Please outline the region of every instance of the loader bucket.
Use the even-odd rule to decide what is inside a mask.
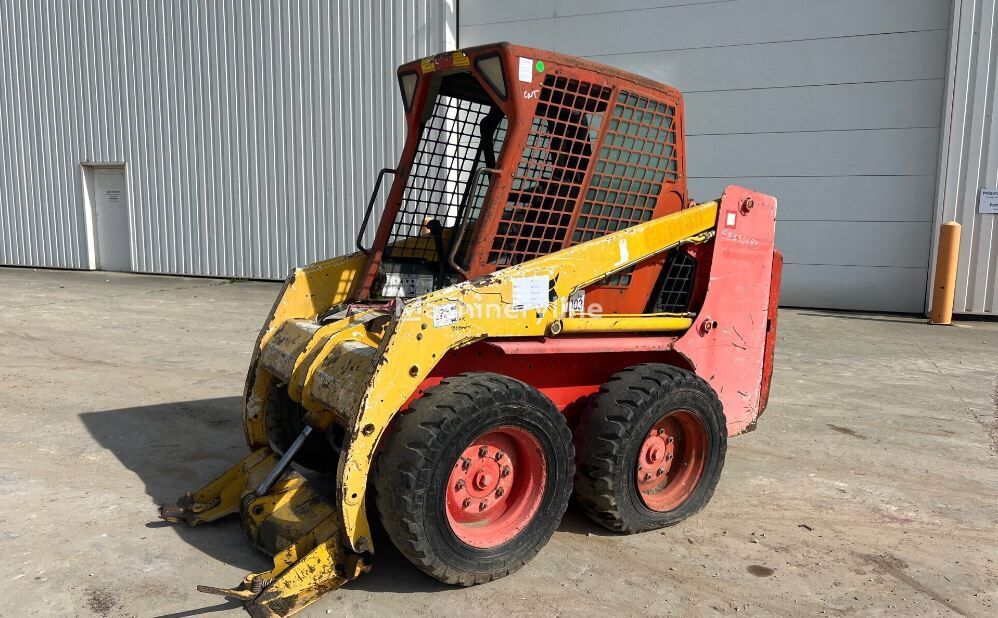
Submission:
[[[240,600],[249,614],[256,617],[289,616],[300,611],[329,591],[337,588],[371,568],[365,557],[349,551],[344,547],[342,529],[335,508],[296,471],[289,470],[282,475],[266,495],[256,496],[256,488],[278,462],[277,454],[265,448],[255,451],[198,492],[184,496],[176,505],[162,507],[160,513],[164,520],[195,525],[238,512],[254,545],[273,557],[273,568],[269,571],[247,574],[239,585],[232,588],[198,586],[199,591]]]

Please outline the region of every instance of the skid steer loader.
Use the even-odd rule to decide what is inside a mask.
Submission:
[[[610,530],[631,533],[672,525],[700,510],[711,497],[723,466],[728,437],[752,429],[766,405],[772,367],[782,257],[774,246],[776,199],[737,186],[728,187],[718,201],[695,204],[687,195],[683,102],[679,91],[636,75],[556,53],[499,43],[446,53],[402,65],[397,76],[409,131],[398,168],[381,170],[357,236],[357,252],[293,270],[258,337],[244,391],[244,426],[250,455],[208,485],[161,509],[163,519],[197,525],[238,513],[254,544],[274,557],[272,570],[250,574],[234,589],[198,588],[240,599],[253,616],[288,616],[371,568],[374,555],[368,507],[374,502],[387,536],[414,565],[443,582],[465,586],[487,582],[518,570],[544,546],[558,525],[572,492],[588,515]],[[372,243],[364,243],[383,179],[394,176]],[[334,478],[335,496],[325,497],[306,478],[310,470]]]

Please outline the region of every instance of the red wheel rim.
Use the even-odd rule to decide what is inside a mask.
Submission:
[[[638,453],[635,471],[638,491],[645,506],[651,510],[661,512],[673,510],[683,503],[694,491],[703,473],[707,454],[707,432],[701,420],[689,410],[681,409],[669,412],[653,425],[646,435]]]
[[[538,440],[526,430],[511,426],[501,426],[476,437],[456,461],[449,477],[446,493],[446,513],[449,525],[457,537],[466,544],[479,548],[496,547],[512,539],[527,526],[540,507],[546,483],[546,458]]]

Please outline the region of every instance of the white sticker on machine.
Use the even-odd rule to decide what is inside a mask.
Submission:
[[[519,57],[518,68],[519,81],[531,83],[533,79],[533,61],[531,58]]]
[[[568,315],[579,315],[585,313],[585,289],[581,289],[569,295],[568,310]]]
[[[630,258],[628,245],[625,239],[621,238],[618,242],[619,260],[614,264],[617,266],[624,264],[628,262]]]
[[[458,321],[458,311],[456,303],[449,303],[433,307],[432,312],[433,323],[434,327],[442,327],[454,324]]]
[[[517,311],[545,308],[548,303],[549,277],[543,276],[536,276],[516,278],[511,280],[512,286],[512,310]]]
[[[420,296],[434,291],[434,277],[428,274],[410,273],[386,272],[380,296],[387,298]]]

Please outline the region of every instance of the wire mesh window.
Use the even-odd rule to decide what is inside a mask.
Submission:
[[[625,91],[620,91],[608,123],[606,134],[595,165],[592,180],[587,191],[572,237],[573,244],[587,241],[650,220],[653,215],[664,183],[678,180],[678,163],[676,153],[676,133],[674,125],[675,108]],[[608,279],[607,286],[626,286],[630,284],[631,272],[629,268]]]
[[[437,97],[431,115],[424,124],[403,193],[399,210],[395,217],[385,251],[385,259],[400,258],[437,261],[443,257],[436,255],[435,241],[427,226],[428,221],[435,219],[445,228],[455,226],[459,218],[474,221],[478,216],[487,187],[487,178],[482,178],[478,186],[469,190],[468,185],[476,167],[484,166],[482,130],[483,121],[493,109],[491,105],[441,94]],[[492,136],[493,153],[497,157],[506,134],[505,119]],[[462,217],[461,208],[467,195],[466,213]]]
[[[511,187],[487,262],[503,267],[520,263],[564,248],[571,220],[587,174],[590,170],[593,151],[611,94],[611,88],[549,74],[545,76],[523,154],[513,177]]]
[[[660,277],[658,292],[654,295],[651,310],[656,313],[665,312],[683,312],[688,310],[693,289],[696,264],[696,260],[690,254],[678,249],[670,252],[668,259]]]

